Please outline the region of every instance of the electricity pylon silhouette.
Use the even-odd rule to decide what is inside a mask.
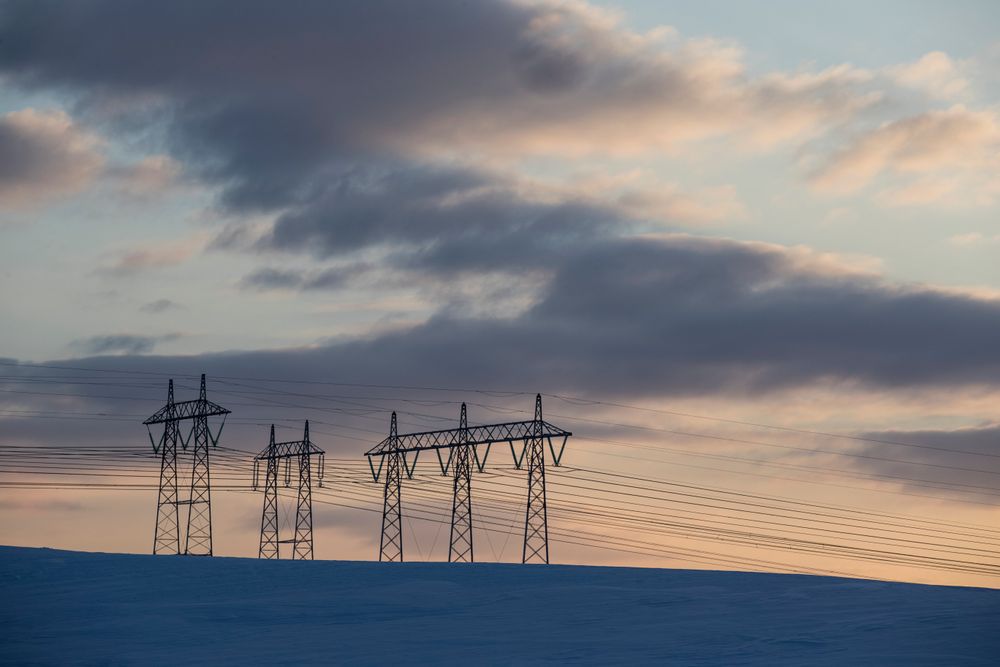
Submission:
[[[537,562],[549,563],[547,520],[547,506],[545,482],[544,439],[541,395],[537,394],[536,399],[534,420],[531,437],[525,441],[528,457],[528,491],[522,559],[522,563]]]
[[[468,426],[466,404],[462,404],[459,428],[398,434],[396,413],[391,414],[390,435],[365,453],[375,482],[385,473],[380,560],[402,561],[401,484],[403,472],[411,479],[421,451],[435,451],[443,476],[451,475],[453,487],[452,516],[448,562],[473,562],[472,477],[473,460],[478,471],[483,473],[492,446],[497,443],[509,445],[515,468],[522,469],[526,456],[528,460],[528,495],[526,509],[522,562],[549,562],[544,444],[548,443],[553,465],[559,466],[568,438],[573,434],[543,420],[541,395],[537,394],[535,404],[534,419],[472,426]],[[519,455],[515,447],[515,442],[524,442]],[[552,439],[562,440],[558,452]],[[377,456],[379,462],[377,469],[374,460]],[[412,453],[412,462],[406,457]]]
[[[178,554],[211,556],[213,552],[212,539],[211,494],[209,445],[216,446],[229,411],[207,399],[205,374],[201,374],[199,399],[180,402],[174,400],[173,380],[169,380],[167,404],[144,422],[147,427],[157,424],[164,424],[163,435],[158,443],[149,435],[154,451],[162,456],[153,554]],[[191,481],[187,500],[181,500],[178,485],[177,443],[185,450],[192,439],[194,443]],[[180,504],[189,506],[182,551],[178,512]],[[212,435],[208,419],[213,416],[224,416],[217,435]],[[180,432],[180,421],[192,420],[192,427],[186,439]]]
[[[273,423],[270,430],[270,439],[266,461],[266,473],[264,495],[264,506],[262,514],[259,554],[259,558],[266,559],[277,559],[279,555],[278,537],[279,527],[277,486],[278,466],[279,459],[275,456],[271,455],[275,446],[275,434]],[[255,470],[254,479],[256,484],[259,461],[255,459]]]
[[[265,462],[266,470],[259,552],[260,559],[278,559],[280,555],[280,544],[292,544],[292,560],[312,560],[314,548],[312,510],[312,469],[314,456],[317,468],[316,476],[321,488],[324,469],[324,452],[311,443],[308,420],[306,421],[302,440],[282,442],[275,442],[275,425],[271,424],[269,444],[254,460],[253,488],[258,489],[261,461]],[[285,486],[291,486],[291,467],[294,463],[298,469],[297,479],[298,483],[295,526],[294,536],[290,539],[281,540],[279,535],[278,478],[280,463],[283,459],[285,463]]]
[[[402,454],[395,451],[387,455],[388,463],[386,474],[384,492],[384,499],[379,561],[403,562],[403,547],[401,501],[401,482],[403,463]],[[391,416],[389,440],[393,442],[397,437],[397,417],[394,411]]]
[[[185,548],[185,553],[191,555],[213,555],[209,449],[210,437],[207,415],[199,412],[194,418],[192,434],[194,440],[192,473],[189,499],[188,503],[189,507]],[[202,403],[207,401],[205,378],[202,374],[198,401]]]
[[[460,444],[453,449],[453,503],[450,538],[449,562],[473,562],[472,485],[471,447],[466,444]],[[468,443],[468,428],[466,403],[461,404],[459,442]]]
[[[167,411],[168,419],[164,423],[164,433],[159,445],[161,460],[160,476],[153,550],[153,554],[180,554],[180,533],[178,505],[177,461],[176,451],[179,436],[178,423],[174,418],[175,412],[173,379],[168,383]],[[158,448],[154,442],[154,453]]]

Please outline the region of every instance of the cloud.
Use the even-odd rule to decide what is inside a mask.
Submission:
[[[748,124],[743,141],[751,147],[762,148],[781,142],[794,140],[805,141],[826,130],[838,128],[855,117],[862,111],[882,101],[885,92],[871,88],[870,84],[875,80],[872,72],[843,64],[830,67],[818,72],[800,71],[793,73],[776,72],[762,77],[749,86],[748,91],[753,101],[750,109],[743,109],[743,120]]]
[[[259,269],[245,276],[240,282],[241,288],[261,291],[302,289],[303,290],[327,290],[340,288],[364,273],[369,268],[363,265],[351,265],[344,267],[339,267],[313,271],[307,271],[266,268]]]
[[[241,2],[238,22],[223,2],[187,6],[98,0],[85,4],[39,0],[6,3],[0,23],[0,71],[15,84],[75,92],[89,111],[121,126],[163,129],[169,158],[220,189],[226,213],[272,215],[276,221],[258,237],[230,227],[213,245],[276,253],[306,253],[323,260],[367,262],[377,254],[380,269],[443,280],[502,271],[501,283],[531,275],[532,289],[515,312],[444,310],[420,326],[300,351],[242,353],[204,363],[291,363],[309,357],[303,371],[330,366],[357,375],[396,373],[462,383],[472,375],[501,384],[578,386],[583,391],[648,395],[777,389],[815,382],[850,382],[897,388],[990,382],[995,351],[976,336],[996,333],[996,303],[917,287],[892,286],[797,251],[735,242],[656,237],[664,227],[648,224],[650,217],[707,222],[736,218],[744,212],[733,189],[624,188],[605,197],[570,188],[547,188],[499,173],[484,159],[673,151],[686,142],[723,134],[748,147],[810,137],[846,122],[879,99],[872,73],[851,66],[750,77],[738,48],[710,40],[682,40],[666,31],[636,34],[606,14],[584,4],[547,2],[308,3],[293,12],[277,13],[266,2]],[[900,119],[860,135],[821,167],[812,180],[819,189],[856,190],[885,175],[926,176],[941,168],[972,170],[990,163],[986,140],[997,133],[994,114],[956,107]],[[117,275],[181,263],[206,246],[202,239],[129,248],[103,269]],[[262,269],[243,278],[245,289],[316,289],[349,281],[341,267],[315,270]],[[939,351],[943,338],[961,343]]]
[[[953,177],[939,177],[923,177],[896,187],[887,188],[877,193],[876,200],[884,206],[892,207],[923,206],[945,201],[954,195],[961,187],[960,179]]]
[[[140,197],[163,192],[176,183],[181,170],[179,163],[166,155],[152,155],[141,159],[134,163],[115,167],[109,174],[115,178],[117,186],[125,193],[134,197]]]
[[[97,272],[115,276],[132,275],[146,270],[166,268],[181,264],[205,248],[207,241],[207,237],[201,233],[175,241],[164,241],[135,247],[119,252],[112,261],[99,268]]]
[[[133,163],[108,164],[103,151],[104,141],[92,132],[82,127],[64,111],[27,108],[0,116],[0,204],[10,207],[31,207],[74,194],[98,183],[109,183],[125,194],[136,197],[163,191],[175,182],[180,170],[179,164],[167,156],[160,155],[150,156]]]
[[[952,245],[961,246],[974,246],[993,243],[1000,243],[1000,234],[990,236],[977,232],[971,232],[967,233],[950,236],[948,240]]]
[[[969,86],[969,82],[962,72],[962,66],[950,58],[945,52],[933,51],[926,54],[915,62],[887,68],[887,72],[899,85],[919,90],[935,98],[952,100],[961,95]]]
[[[850,193],[859,190],[883,174],[912,175],[931,174],[996,175],[1000,169],[1000,124],[992,111],[971,111],[959,105],[946,110],[928,112],[891,122],[862,135],[836,154],[813,174],[811,182],[816,189],[836,193]],[[906,201],[908,195],[904,191],[899,201]]]
[[[196,357],[145,357],[142,369],[243,376],[319,379],[333,367],[342,381],[393,384],[412,377],[427,385],[541,389],[604,396],[656,397],[713,395],[754,396],[808,386],[902,391],[939,390],[951,387],[996,387],[1000,371],[1000,301],[919,287],[888,284],[872,274],[801,249],[673,235],[665,238],[609,241],[576,249],[555,264],[553,275],[530,305],[513,314],[441,312],[419,325],[299,349],[200,355]]]
[[[615,202],[626,212],[638,218],[680,222],[682,224],[700,224],[738,221],[747,217],[747,211],[733,186],[722,186],[707,188],[694,192],[684,192],[676,184],[662,184],[658,187],[624,191]]]
[[[620,209],[581,197],[550,192],[492,174],[473,171],[441,168],[389,166],[351,169],[339,174],[330,174],[324,187],[307,201],[279,216],[271,231],[256,244],[258,248],[309,253],[322,258],[340,256],[378,246],[401,248],[420,255],[424,264],[464,269],[471,265],[490,268],[497,265],[520,266],[567,243],[628,229],[628,221]],[[489,254],[477,250],[489,246]]]
[[[64,112],[29,108],[0,115],[0,204],[7,206],[26,206],[39,204],[52,198],[74,193],[84,188],[101,174],[104,163],[97,138],[80,128]]]
[[[140,311],[152,314],[158,314],[169,310],[181,308],[180,304],[169,299],[162,298],[144,304],[140,307]]]
[[[754,78],[746,74],[738,48],[710,40],[681,40],[664,29],[641,34],[624,28],[611,14],[578,2],[424,2],[418,9],[400,2],[306,4],[278,18],[268,2],[240,2],[238,22],[225,2],[186,8],[102,0],[85,4],[45,1],[7,3],[0,33],[0,69],[16,83],[74,89],[101,113],[139,114],[127,125],[159,123],[168,129],[172,157],[224,190],[226,204],[244,210],[280,208],[300,202],[324,183],[328,169],[368,157],[389,155],[406,160],[468,160],[473,157],[661,152],[701,138],[731,134],[754,146],[807,137],[843,121],[878,99],[867,87],[872,74],[848,66]],[[137,112],[120,100],[142,100]],[[129,24],[127,37],[117,27]]]
[[[952,97],[964,88],[963,65],[941,52],[930,52],[915,62],[876,71],[845,65],[750,76],[738,46],[712,39],[684,39],[667,27],[639,33],[624,26],[616,15],[581,2],[548,0],[463,3],[441,0],[422,3],[419,12],[404,2],[307,3],[277,21],[269,3],[253,0],[239,4],[239,22],[232,22],[232,5],[208,3],[182,11],[170,5],[138,5],[120,0],[98,0],[83,5],[57,0],[9,1],[0,24],[0,71],[14,84],[76,92],[82,108],[125,131],[162,132],[170,156],[155,156],[129,168],[135,188],[162,187],[183,164],[185,175],[221,188],[223,205],[236,213],[284,212],[305,226],[340,199],[329,191],[352,170],[410,169],[423,164],[439,172],[542,155],[552,158],[674,152],[705,138],[724,137],[737,149],[758,149],[823,137],[824,148],[851,126],[857,137],[823,162],[810,179],[817,190],[854,193],[882,175],[936,175],[939,170],[961,173],[963,184],[971,178],[975,196],[963,197],[964,187],[893,184],[877,196],[884,205],[901,206],[955,199],[990,205],[997,197],[996,180],[976,173],[996,170],[997,124],[993,112],[958,108],[916,114],[867,131],[850,124],[901,88],[931,89]],[[745,216],[739,199],[725,189],[672,193],[667,185],[662,193],[634,193],[625,198],[644,215],[656,213],[698,224]],[[352,230],[339,229],[337,247],[349,245]],[[127,39],[115,27],[124,22],[130,26]],[[391,38],[392,54],[382,47]]]
[[[100,355],[111,354],[121,354],[130,355],[141,354],[153,351],[156,345],[160,343],[175,340],[181,336],[177,332],[158,336],[148,336],[128,334],[120,334],[102,335],[73,341],[70,346],[86,354]]]
[[[245,276],[239,284],[245,289],[254,289],[262,291],[281,289],[292,289],[300,287],[304,281],[302,273],[298,271],[270,268],[261,268]]]
[[[977,499],[993,503],[997,501],[996,481],[1000,466],[1000,424],[988,424],[956,429],[890,430],[861,433],[861,436],[881,441],[866,445],[860,452],[880,459],[893,458],[916,462],[912,464],[870,459],[864,460],[863,467],[880,474],[911,478],[899,482],[901,486],[922,493],[928,493],[928,485],[935,487],[934,492],[960,499]],[[889,443],[907,443],[918,447],[905,447]]]

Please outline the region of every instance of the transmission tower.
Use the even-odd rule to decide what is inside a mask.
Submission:
[[[279,462],[278,458],[272,455],[275,445],[275,436],[274,427],[272,423],[270,433],[270,442],[267,450],[265,487],[264,494],[264,506],[262,515],[259,554],[259,558],[266,559],[275,559],[279,558],[278,534],[279,528],[277,482]],[[256,491],[259,468],[259,456],[254,461],[254,486]]]
[[[216,446],[229,411],[207,399],[205,374],[201,374],[199,399],[175,403],[174,397],[173,380],[169,380],[167,404],[145,422],[154,451],[161,454],[161,469],[153,554],[212,555],[212,539],[209,444]],[[191,482],[187,500],[180,500],[178,485],[177,443],[184,449],[194,440]],[[181,533],[179,523],[179,508],[185,504],[188,509],[183,551],[181,551]],[[164,424],[163,435],[158,443],[154,441],[149,426]],[[223,420],[217,432],[213,437],[208,420],[214,416],[222,416]],[[191,428],[186,438],[181,434],[180,423],[191,419]]]
[[[403,562],[402,516],[401,499],[401,480],[403,464],[403,456],[396,451],[388,455],[388,467],[385,480],[383,514],[379,561]],[[391,417],[389,440],[397,439],[397,417],[394,411]]]
[[[292,560],[313,560],[312,481],[313,477],[312,468],[315,456],[316,478],[321,488],[323,483],[324,465],[324,451],[312,444],[309,435],[309,424],[306,420],[302,441],[275,442],[275,426],[271,424],[269,444],[254,460],[253,489],[258,489],[261,461],[266,465],[265,483],[259,553],[260,559],[278,559],[280,555],[280,544],[292,544]],[[284,486],[289,487],[291,483],[291,469],[294,464],[297,468],[297,499],[294,538],[281,540],[279,532],[278,489],[278,474],[282,460],[285,464]]]
[[[471,483],[473,460],[479,473],[484,470],[492,444],[508,443],[517,469],[521,469],[526,456],[528,460],[528,489],[522,562],[549,562],[545,476],[545,442],[551,452],[553,465],[559,466],[570,433],[542,420],[541,395],[536,395],[534,420],[468,427],[466,405],[462,405],[459,428],[398,435],[396,413],[392,415],[389,436],[366,453],[374,480],[378,481],[385,470],[385,490],[380,551],[380,560],[402,561],[402,531],[400,490],[403,472],[411,479],[421,451],[435,450],[443,475],[452,475],[453,505],[449,554],[449,562],[473,562],[473,549]],[[513,445],[517,442],[524,442],[519,456]],[[561,438],[562,442],[557,453],[553,438]],[[407,461],[407,453],[413,453],[413,461]],[[378,469],[374,464],[374,457],[379,457]],[[480,447],[484,450],[480,460]]]
[[[461,403],[459,443],[453,450],[453,504],[450,539],[449,562],[473,562],[472,497],[472,486],[471,448],[468,444],[468,431],[466,403]]]
[[[540,394],[536,396],[535,412],[531,436],[524,441],[528,456],[528,491],[522,561],[526,563],[539,561],[547,564],[549,560],[547,523],[547,508],[545,478],[544,441],[541,398]]]
[[[180,554],[180,534],[178,510],[177,458],[176,453],[179,435],[178,422],[174,418],[175,412],[173,379],[168,383],[167,412],[168,420],[164,422],[164,433],[159,445],[161,457],[160,479],[153,549],[153,554]],[[158,447],[154,441],[154,454]]]

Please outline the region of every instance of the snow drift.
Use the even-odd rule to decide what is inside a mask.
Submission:
[[[302,562],[85,553],[0,546],[0,660],[5,664],[154,665],[158,664],[441,663],[492,664],[557,663],[709,665],[1000,665],[1000,590],[930,586],[795,575],[567,566],[524,566],[500,564],[449,565],[444,563]]]

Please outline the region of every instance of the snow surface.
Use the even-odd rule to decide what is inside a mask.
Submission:
[[[86,553],[0,546],[0,663],[13,664],[155,665],[159,664],[442,663],[503,664],[557,663],[719,665],[1000,665],[1000,590],[928,586],[794,575],[570,566],[452,565],[442,563],[302,562]]]

